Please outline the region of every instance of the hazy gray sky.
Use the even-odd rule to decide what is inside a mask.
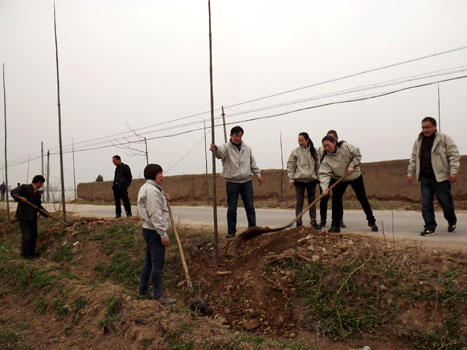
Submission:
[[[79,0],[56,0],[59,51],[63,134],[66,185],[73,184],[71,141],[75,144],[76,182],[94,181],[99,173],[107,180],[113,179],[112,155],[119,154],[131,168],[135,177],[142,176],[146,159],[117,144],[136,141],[128,130],[127,125],[148,139],[149,161],[161,164],[167,175],[202,173],[205,168],[203,131],[199,130],[174,137],[161,137],[203,127],[203,119],[210,125],[209,113],[176,120],[210,110],[209,88],[208,21],[207,1]],[[228,106],[415,58],[467,46],[467,1],[418,1],[297,1],[253,0],[220,1],[212,0],[212,15],[215,107]],[[422,118],[428,115],[438,118],[438,84],[432,85],[365,101],[332,105],[249,122],[245,119],[268,116],[297,109],[387,92],[415,85],[467,75],[467,49],[454,52],[329,83],[314,86],[226,109],[227,122],[238,123],[245,129],[244,141],[251,147],[261,169],[281,168],[279,137],[281,130],[285,162],[297,142],[297,133],[307,131],[317,146],[328,129],[336,129],[342,139],[360,147],[364,162],[408,158]],[[40,171],[40,142],[51,151],[51,183],[59,183],[58,132],[54,36],[53,27],[53,2],[49,0],[0,0],[0,61],[5,63],[8,129],[9,183],[26,182],[29,156],[29,179]],[[440,83],[441,107],[441,130],[455,139],[462,155],[467,153],[467,79]],[[216,129],[216,143],[223,143],[223,131],[220,127]],[[3,101],[2,97],[1,161],[3,167]],[[143,150],[144,144],[131,142],[131,147]]]

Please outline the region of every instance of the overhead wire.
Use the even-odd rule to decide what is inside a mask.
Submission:
[[[231,108],[243,105],[294,92],[330,83],[344,80],[350,78],[370,73],[411,63],[460,51],[467,49],[467,45],[459,47],[409,59],[386,65],[338,77],[303,86],[264,96],[225,106],[225,108]],[[75,143],[75,147],[83,144],[92,143],[99,140],[102,140],[127,134],[133,131],[138,131],[148,129],[159,126],[169,124],[183,120],[203,115],[210,113],[210,111],[205,111],[161,122],[127,131],[99,137],[87,140],[79,141]],[[69,144],[62,147],[66,148],[73,147]],[[55,150],[59,147],[54,147],[49,150]],[[34,152],[29,155],[34,155],[38,152]],[[219,107],[215,112],[220,111]]]

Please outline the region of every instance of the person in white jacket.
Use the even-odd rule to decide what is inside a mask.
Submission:
[[[408,168],[408,183],[411,185],[414,177],[421,183],[422,205],[422,215],[425,223],[424,229],[420,234],[423,236],[429,236],[435,234],[436,224],[433,202],[435,193],[439,203],[442,207],[444,216],[448,223],[448,232],[453,232],[456,228],[457,220],[454,208],[454,204],[451,192],[451,183],[457,182],[457,175],[460,165],[460,153],[453,139],[437,130],[437,123],[435,119],[431,117],[425,117],[422,121],[422,130],[414,144],[411,157]]]
[[[161,185],[163,181],[163,171],[161,166],[157,164],[148,164],[144,170],[144,176],[146,181],[141,187],[138,194],[138,212],[143,222],[142,229],[142,233],[143,237],[146,242],[146,252],[145,261],[140,275],[139,290],[140,295],[147,296],[149,276],[151,278],[153,293],[153,298],[163,304],[171,304],[176,302],[176,299],[171,298],[163,294],[162,283],[162,279],[165,255],[165,249],[170,243],[167,233],[170,224],[170,220],[167,202],[170,197],[163,192]]]
[[[290,188],[295,188],[296,196],[296,202],[295,213],[297,217],[303,210],[305,189],[307,192],[308,204],[311,204],[315,199],[316,186],[318,179],[318,170],[319,164],[316,150],[307,132],[300,132],[298,138],[299,147],[295,148],[291,153],[287,163],[287,169],[289,180]],[[316,221],[316,206],[314,205],[309,209],[310,223],[316,230],[321,228]],[[296,223],[298,228],[303,225],[302,217]]]
[[[328,232],[340,232],[340,221],[342,217],[343,209],[342,197],[348,185],[351,185],[366,215],[367,221],[373,232],[377,232],[378,228],[369,202],[366,195],[363,179],[360,168],[360,164],[362,156],[358,148],[350,144],[341,142],[337,142],[333,136],[327,135],[322,140],[322,145],[325,152],[321,161],[319,171],[319,178],[324,197],[329,194],[329,187],[341,177],[347,175],[333,190],[332,207],[332,221],[331,226]]]
[[[234,238],[236,233],[238,196],[241,195],[247,217],[249,227],[256,226],[256,218],[253,198],[254,198],[252,179],[253,175],[257,177],[260,186],[262,182],[260,170],[257,166],[250,147],[245,144],[242,140],[244,132],[240,126],[236,126],[231,129],[229,142],[219,146],[211,143],[210,148],[215,157],[222,160],[223,168],[222,174],[226,181],[227,202],[228,204],[227,215],[228,231],[227,238]]]

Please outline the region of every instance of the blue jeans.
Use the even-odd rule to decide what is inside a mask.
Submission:
[[[421,177],[420,184],[421,182],[422,205],[422,214],[425,224],[425,229],[428,229],[434,232],[436,228],[437,224],[435,219],[434,206],[433,207],[434,195],[436,194],[437,199],[443,210],[443,214],[449,225],[452,225],[456,224],[457,220],[454,209],[454,205],[451,193],[451,185],[449,181],[438,182],[434,179],[423,177]]]
[[[160,235],[154,230],[142,228],[142,234],[146,242],[146,252],[145,261],[141,272],[139,286],[139,295],[145,295],[148,291],[149,276],[151,279],[154,299],[159,299],[162,295],[162,280],[165,252],[165,248],[162,244]]]
[[[236,234],[237,212],[237,207],[238,199],[239,195],[241,195],[244,206],[246,213],[248,222],[248,226],[256,226],[256,219],[254,206],[253,201],[254,194],[252,181],[251,180],[245,183],[235,183],[227,181],[226,184],[227,199],[228,207],[227,212],[228,234]]]

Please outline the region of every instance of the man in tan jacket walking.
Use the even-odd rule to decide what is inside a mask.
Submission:
[[[231,238],[235,237],[236,231],[238,197],[241,195],[247,217],[249,227],[256,226],[256,221],[255,210],[253,202],[253,195],[252,175],[256,176],[260,185],[262,183],[262,179],[259,168],[257,166],[250,147],[242,142],[243,130],[240,126],[236,126],[231,129],[230,140],[225,144],[218,146],[211,144],[210,149],[217,158],[222,160],[223,168],[222,174],[226,181],[226,187],[228,207],[227,214],[228,231],[227,238]]]
[[[435,234],[435,230],[437,225],[435,218],[433,202],[435,193],[439,203],[442,207],[444,216],[448,223],[448,232],[453,232],[456,227],[457,219],[455,214],[454,205],[451,193],[451,183],[457,182],[457,175],[460,165],[460,155],[457,147],[452,138],[438,131],[436,120],[431,117],[425,117],[422,121],[422,130],[414,144],[411,157],[408,168],[408,182],[411,186],[414,176],[421,183],[422,205],[422,214],[425,224],[424,229],[421,233],[422,236],[429,236]]]

